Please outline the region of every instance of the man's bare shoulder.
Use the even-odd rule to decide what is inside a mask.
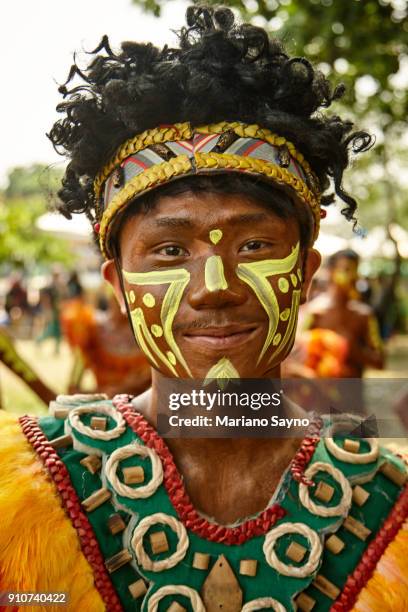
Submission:
[[[351,310],[362,317],[367,318],[368,318],[373,315],[373,309],[367,304],[361,302],[357,300],[350,300],[348,304],[349,309]]]
[[[323,313],[327,311],[331,306],[331,302],[329,296],[325,294],[323,294],[314,298],[307,304],[306,308],[308,315],[318,315]]]

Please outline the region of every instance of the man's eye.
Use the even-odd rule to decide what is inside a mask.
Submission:
[[[165,255],[171,257],[178,257],[183,256],[187,254],[187,251],[183,248],[179,246],[173,245],[169,245],[164,247],[163,247],[157,252],[161,255]]]
[[[255,251],[265,247],[268,246],[268,243],[258,240],[251,240],[241,247],[240,251]]]

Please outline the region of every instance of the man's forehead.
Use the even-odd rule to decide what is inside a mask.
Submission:
[[[209,226],[216,225],[225,225],[233,227],[253,225],[270,221],[283,222],[281,211],[274,210],[273,203],[269,204],[258,202],[240,194],[221,194],[208,192],[201,194],[187,193],[172,197],[161,197],[154,208],[150,210],[145,219],[156,227],[195,228],[204,224]]]

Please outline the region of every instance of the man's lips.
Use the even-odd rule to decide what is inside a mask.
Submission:
[[[190,343],[215,349],[223,349],[235,347],[245,343],[252,337],[259,328],[259,323],[243,325],[234,324],[223,326],[217,326],[188,330],[183,333],[183,337]]]

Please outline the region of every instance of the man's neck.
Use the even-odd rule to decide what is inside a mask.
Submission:
[[[166,440],[193,503],[199,511],[208,516],[213,517],[223,525],[263,510],[266,506],[301,442],[301,439],[291,438],[170,438]],[[168,389],[169,380],[153,370],[152,379],[152,388],[133,401],[134,409],[142,413],[151,426],[156,427],[159,404]],[[303,417],[304,413],[299,407],[290,402],[285,402],[284,415],[290,417]],[[265,378],[281,379],[279,367],[268,372]]]

